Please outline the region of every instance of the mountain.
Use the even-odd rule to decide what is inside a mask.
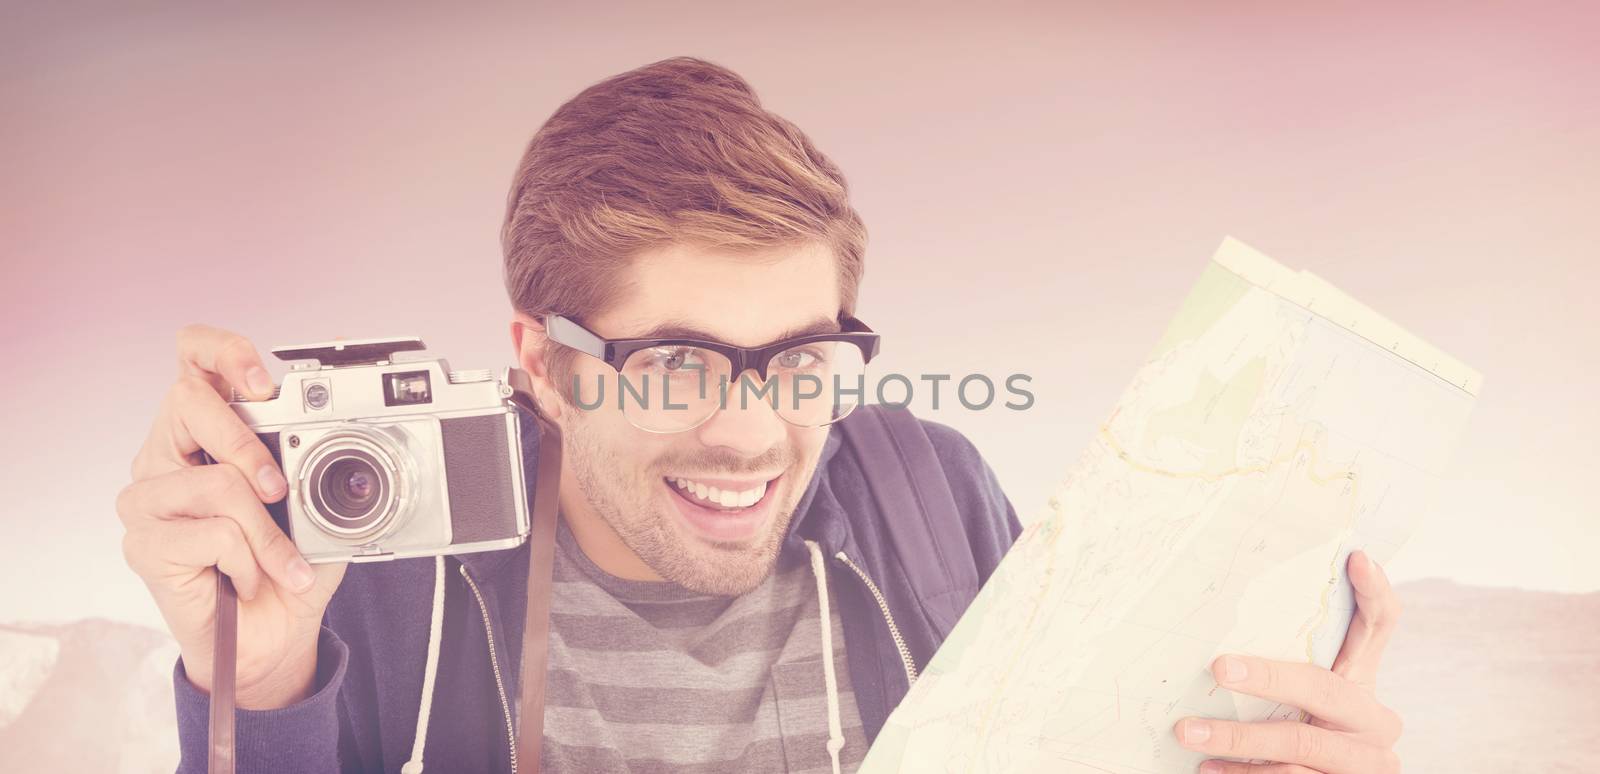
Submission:
[[[1600,772],[1600,644],[1600,593],[1577,595],[1462,586],[1447,581],[1425,580],[1397,586],[1405,610],[1380,672],[1379,697],[1403,715],[1407,727],[1398,749],[1407,772],[1459,772],[1466,774],[1555,774]]]
[[[1407,720],[1399,749],[1407,772],[1414,774],[1559,774],[1600,771],[1600,630],[1600,594],[1575,595],[1462,586],[1437,579],[1399,585],[1406,612],[1383,663],[1379,695]],[[172,772],[177,760],[170,680],[177,650],[164,632],[100,619],[62,625],[0,624],[0,772]]]
[[[0,772],[111,772],[133,774],[174,771],[177,761],[171,679],[178,649],[163,631],[94,618],[65,625],[0,624]]]

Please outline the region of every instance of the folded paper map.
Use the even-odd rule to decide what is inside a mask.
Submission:
[[[1292,271],[1231,238],[1221,246],[1155,349],[1052,499],[1049,511],[1030,523],[884,727],[860,772],[1084,772],[1126,774],[1193,772],[1205,756],[1180,748],[1171,730],[1178,718],[1193,715],[1245,720],[1301,719],[1300,710],[1217,688],[1208,666],[1226,651],[1331,666],[1347,630],[1355,603],[1344,568],[1349,552],[1362,548],[1381,563],[1389,559],[1428,510],[1475,399],[1481,376],[1309,273]]]

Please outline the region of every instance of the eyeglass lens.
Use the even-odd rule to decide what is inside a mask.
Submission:
[[[630,354],[610,391],[601,386],[601,393],[590,397],[621,405],[625,417],[634,425],[650,432],[675,432],[700,425],[720,408],[747,409],[766,402],[785,422],[808,428],[834,423],[848,414],[863,400],[865,365],[860,348],[851,342],[823,341],[798,345],[775,355],[768,361],[765,381],[752,370],[736,377],[732,372],[732,364],[723,354],[700,347],[668,345],[643,349]]]

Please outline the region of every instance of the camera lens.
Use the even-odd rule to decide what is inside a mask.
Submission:
[[[335,510],[335,516],[350,519],[358,518],[372,507],[379,489],[378,474],[363,460],[348,456],[331,463],[322,480],[323,497]]]
[[[345,545],[366,547],[383,541],[410,519],[416,475],[406,436],[397,429],[368,427],[350,423],[314,437],[294,468],[295,498],[290,505],[323,535]]]
[[[347,448],[339,450],[319,460],[312,470],[310,485],[314,509],[340,533],[363,533],[383,518],[392,484],[386,471],[370,453],[360,449]]]

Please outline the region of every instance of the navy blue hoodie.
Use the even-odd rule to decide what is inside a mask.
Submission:
[[[1021,531],[1020,523],[993,473],[967,438],[945,425],[922,420],[955,498],[960,523],[929,523],[921,517],[879,516],[853,448],[830,431],[815,473],[797,507],[782,550],[807,553],[803,541],[816,541],[827,559],[828,585],[835,587],[853,689],[868,740],[874,739],[909,687],[911,675],[924,666]],[[324,616],[314,695],[285,709],[237,711],[237,772],[398,772],[411,755],[421,703],[436,566],[431,558],[351,565]],[[502,690],[514,709],[526,587],[528,546],[447,558],[442,638],[424,760],[430,772],[512,772],[507,708],[501,703]],[[174,674],[182,774],[200,774],[206,767],[208,697],[189,683],[180,660]],[[539,439],[534,422],[523,422],[525,476],[531,491]],[[939,541],[892,540],[891,530],[938,530]],[[904,545],[942,546],[940,555],[901,555]]]

